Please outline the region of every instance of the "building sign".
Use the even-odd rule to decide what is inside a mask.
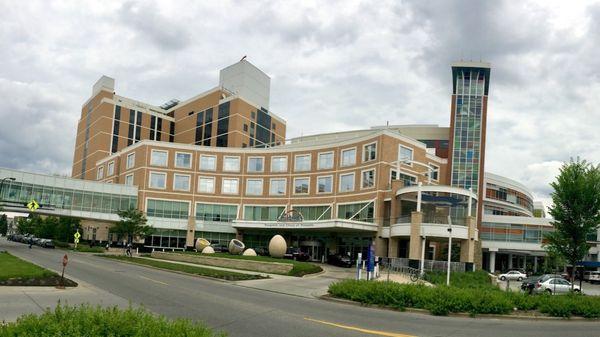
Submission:
[[[301,222],[303,221],[303,217],[301,213],[297,211],[292,209],[284,213],[278,218],[277,222]]]

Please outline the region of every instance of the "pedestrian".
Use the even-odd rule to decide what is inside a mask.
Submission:
[[[111,243],[107,242],[105,247],[106,251],[108,251],[110,247],[110,244]]]
[[[132,257],[131,249],[132,247],[131,243],[128,243],[127,246],[126,251],[126,255],[130,257]]]
[[[29,245],[29,249],[32,249],[33,242],[33,238],[31,236],[28,241]]]

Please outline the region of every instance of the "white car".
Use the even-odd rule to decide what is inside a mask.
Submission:
[[[514,280],[521,281],[527,277],[527,275],[516,270],[511,270],[506,273],[502,274],[499,275],[498,278],[503,281],[508,280]]]
[[[535,286],[535,292],[540,293],[547,293],[554,294],[569,293],[571,290],[571,283],[563,278],[551,278],[542,282],[538,281]],[[575,292],[580,292],[580,288],[578,285],[574,285],[573,290]]]

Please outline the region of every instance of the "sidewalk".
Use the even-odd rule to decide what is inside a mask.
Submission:
[[[59,302],[62,304],[77,305],[87,303],[91,305],[114,306],[125,308],[129,306],[129,302],[120,297],[114,295],[79,280],[75,280],[80,285],[74,288],[58,289],[51,287],[12,287],[6,286],[0,287],[0,321],[14,321],[23,314],[32,313],[40,314],[47,308],[54,308]]]

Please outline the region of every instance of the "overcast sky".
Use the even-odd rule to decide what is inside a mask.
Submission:
[[[459,59],[492,62],[492,69],[488,115],[487,171],[518,180],[530,187],[538,198],[548,199],[550,185],[562,162],[578,156],[598,164],[600,157],[600,4],[592,2],[545,1],[380,1],[376,2],[328,1],[277,2],[241,1],[166,1],[114,2],[0,1],[0,166],[37,172],[70,174],[77,122],[82,104],[90,97],[92,84],[103,74],[116,78],[117,94],[158,105],[172,98],[185,99],[218,85],[218,70],[247,55],[250,61],[271,76],[271,110],[288,121],[288,137],[361,128],[386,124],[449,124],[451,84],[450,63]]]

